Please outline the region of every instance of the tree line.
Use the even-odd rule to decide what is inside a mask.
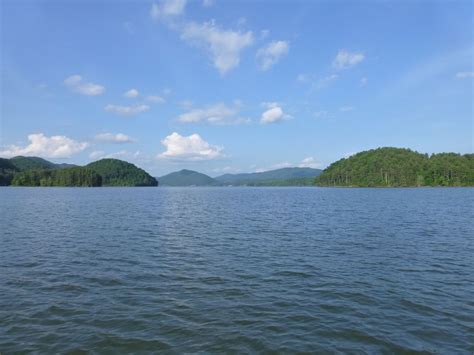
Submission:
[[[426,154],[421,154],[408,149],[394,148],[379,148],[358,153],[348,158],[342,159],[330,165],[321,175],[316,178],[315,183],[320,186],[343,186],[366,187],[403,187],[426,186],[474,186],[474,154],[467,154],[463,155],[454,153]]]

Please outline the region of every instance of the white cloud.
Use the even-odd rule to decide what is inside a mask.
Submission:
[[[459,72],[456,74],[456,78],[459,79],[474,78],[474,72],[470,71],[472,72]]]
[[[369,80],[365,77],[362,77],[360,80],[360,86],[363,87],[367,85],[368,81]]]
[[[303,83],[311,84],[312,89],[314,89],[319,90],[327,87],[333,83],[333,82],[339,78],[339,75],[335,74],[332,74],[318,79],[318,78],[313,75],[309,74],[299,74],[296,78],[298,82]]]
[[[202,108],[194,108],[189,111],[178,116],[178,121],[182,123],[203,123],[223,125],[226,124],[238,124],[248,122],[249,120],[244,118],[238,117],[240,103],[236,102],[233,107],[226,106],[224,103],[220,103]]]
[[[302,160],[298,167],[305,167],[314,168],[318,168],[322,167],[322,163],[318,162],[315,158],[310,156]]]
[[[91,96],[95,96],[103,94],[105,91],[105,87],[101,86],[101,85],[90,82],[84,82],[81,76],[76,74],[69,77],[64,80],[64,84],[68,87],[74,92],[84,95]]]
[[[94,159],[98,159],[102,158],[105,154],[105,152],[103,151],[94,151],[89,154],[89,158]]]
[[[333,61],[332,66],[336,69],[340,70],[347,69],[356,65],[361,62],[365,59],[365,55],[363,53],[359,52],[349,52],[345,50],[340,50]]]
[[[125,143],[129,143],[133,142],[133,139],[126,135],[121,133],[113,134],[115,133],[103,133],[96,135],[95,139],[100,142],[113,143],[121,144]]]
[[[162,104],[166,102],[166,99],[160,96],[155,95],[151,95],[146,97],[146,100],[154,103],[158,103]]]
[[[354,110],[356,109],[352,106],[342,106],[344,107],[340,107],[339,110],[342,112],[349,112]]]
[[[283,112],[283,110],[279,104],[275,102],[270,102],[268,103],[263,103],[263,106],[267,107],[267,110],[263,112],[260,121],[261,123],[266,124],[276,123],[285,119],[288,119],[292,117],[288,115]]]
[[[134,90],[133,88],[129,90],[124,93],[123,96],[129,98],[137,98],[139,95],[139,91],[135,89]]]
[[[150,107],[148,105],[140,104],[141,105],[126,106],[114,105],[110,104],[106,106],[105,107],[105,111],[121,115],[134,115],[148,111],[149,111]]]
[[[213,5],[214,5],[214,0],[203,0],[202,3],[203,6],[205,7],[209,7]]]
[[[153,3],[150,12],[150,16],[156,21],[168,19],[174,17],[181,15],[184,11],[186,6],[187,0],[161,0],[157,3]]]
[[[203,24],[189,23],[182,30],[181,38],[207,50],[211,57],[214,65],[221,74],[225,74],[239,65],[241,51],[252,44],[254,40],[253,35],[251,31],[245,32],[220,29],[214,22],[207,22]]]
[[[259,49],[256,55],[259,65],[262,70],[267,70],[279,61],[280,58],[285,55],[289,53],[289,43],[286,41],[274,41]]]
[[[158,155],[158,158],[163,159],[186,160],[197,161],[206,160],[210,160],[223,157],[223,147],[212,145],[201,138],[199,134],[194,134],[187,136],[182,136],[175,132],[165,138],[160,142],[166,147],[166,151]]]
[[[9,146],[8,148],[0,152],[0,156],[10,157],[19,155],[32,156],[39,156],[47,158],[66,158],[72,155],[84,151],[90,144],[86,142],[79,142],[65,136],[55,136],[47,137],[42,133],[28,134],[29,145],[22,147],[14,145]]]

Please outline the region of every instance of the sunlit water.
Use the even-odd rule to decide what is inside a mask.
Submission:
[[[368,353],[414,351],[449,353],[473,353],[474,347],[474,189],[198,188],[0,188],[0,352],[34,351],[51,354],[78,350],[115,353],[126,352],[291,352],[356,351]]]

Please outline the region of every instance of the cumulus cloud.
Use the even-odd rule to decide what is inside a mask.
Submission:
[[[181,15],[184,11],[186,6],[187,0],[161,0],[157,3],[153,3],[150,11],[150,15],[153,19],[157,21],[169,19]]]
[[[126,135],[121,133],[115,133],[117,134],[111,133],[102,133],[97,135],[96,135],[95,139],[100,142],[111,143],[123,144],[124,143],[129,143],[133,142],[133,139]]]
[[[148,105],[140,104],[141,105],[123,106],[110,104],[106,106],[105,107],[105,111],[121,115],[127,116],[134,115],[145,112],[149,111],[150,107]]]
[[[201,24],[191,23],[186,24],[183,29],[181,35],[182,39],[206,50],[209,54],[215,67],[222,75],[237,67],[240,62],[240,57],[241,51],[252,44],[254,40],[253,35],[251,31],[245,32],[220,29],[213,21]]]
[[[223,147],[212,145],[201,138],[199,134],[194,134],[187,136],[182,136],[175,132],[163,139],[161,143],[166,147],[166,151],[158,155],[158,159],[186,160],[197,161],[206,160],[210,160],[223,157]]]
[[[350,68],[358,64],[364,60],[365,59],[365,55],[363,53],[359,52],[349,52],[345,50],[340,50],[337,54],[332,64],[333,68],[338,69],[336,70],[341,70]]]
[[[286,41],[274,41],[259,49],[256,55],[259,65],[262,70],[267,70],[279,61],[282,56],[288,54],[289,50],[289,43]]]
[[[91,96],[97,96],[103,94],[105,91],[105,87],[101,86],[101,85],[90,82],[85,82],[81,76],[76,74],[69,77],[64,80],[64,84],[70,89],[74,92],[84,95]]]
[[[146,100],[154,103],[158,103],[162,104],[166,102],[166,99],[161,96],[154,95],[150,95],[146,97]]]
[[[178,121],[182,123],[204,123],[220,125],[231,124],[238,124],[247,122],[250,120],[240,117],[238,117],[240,106],[237,102],[232,108],[222,103],[217,104],[201,108],[194,108],[189,111],[178,116]]]
[[[260,121],[261,123],[266,124],[276,123],[282,121],[282,120],[291,118],[292,117],[286,114],[285,114],[282,108],[278,103],[274,102],[269,102],[271,103],[263,103],[263,104],[267,109],[267,110],[263,112]]]
[[[137,98],[139,95],[139,91],[135,89],[131,89],[127,91],[123,94],[124,97],[131,98]]]
[[[456,78],[459,79],[461,79],[474,78],[474,72],[470,71],[472,72],[459,72],[456,74]]]
[[[54,136],[48,137],[41,133],[36,133],[28,135],[29,144],[23,147],[15,145],[11,145],[4,150],[0,150],[0,156],[11,157],[20,155],[29,156],[38,156],[48,158],[67,158],[74,154],[81,152],[86,149],[89,145],[87,142],[79,142],[65,136]]]

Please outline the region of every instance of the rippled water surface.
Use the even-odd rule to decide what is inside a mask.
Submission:
[[[6,354],[22,351],[52,353],[73,351],[116,352],[290,352],[355,351],[370,353],[412,351],[448,353],[473,353],[474,347],[474,189],[357,189],[303,188],[0,188],[0,353]]]

